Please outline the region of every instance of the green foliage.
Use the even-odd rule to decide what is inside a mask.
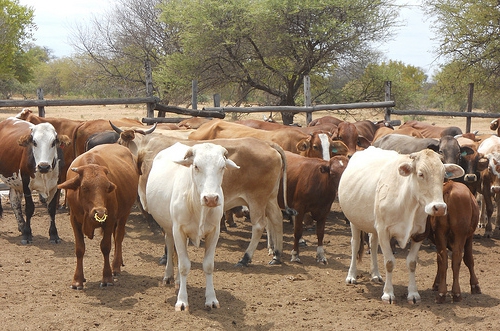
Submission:
[[[389,33],[389,28],[394,25],[397,14],[390,1],[341,0],[231,0],[227,1],[207,0],[172,0],[164,3],[161,19],[169,26],[176,28],[180,49],[177,54],[166,56],[162,66],[162,74],[157,76],[173,77],[181,83],[177,86],[185,85],[193,79],[198,79],[200,90],[210,89],[215,90],[229,85],[246,86],[242,91],[258,90],[275,98],[278,105],[294,105],[302,89],[304,76],[309,75],[320,77],[329,76],[341,59],[352,58],[370,48],[373,43],[379,41]],[[175,82],[162,79],[172,89]]]
[[[23,49],[27,42],[32,36],[32,30],[36,27],[33,23],[33,9],[20,5],[18,0],[0,0],[0,92],[5,97],[9,96],[10,89],[19,82],[28,82],[32,77],[32,68],[30,65],[30,57]]]
[[[391,89],[392,93],[391,99],[397,103],[395,108],[406,110],[420,108],[424,92],[423,88],[427,78],[424,72],[419,68],[410,65],[406,65],[399,61],[391,61],[378,64],[370,64],[366,67],[362,76],[347,83],[342,90],[342,98],[348,102],[368,102],[384,100],[385,95],[384,84],[385,81],[391,81],[392,85]]]

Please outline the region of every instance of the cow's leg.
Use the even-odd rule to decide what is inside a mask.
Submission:
[[[432,289],[438,292],[435,299],[436,303],[444,303],[446,299],[447,287],[446,281],[448,265],[448,252],[446,236],[445,231],[439,231],[440,233],[435,233],[435,242],[437,253],[437,271]]]
[[[127,219],[126,218],[117,221],[117,225],[113,234],[114,240],[114,255],[112,267],[112,272],[115,277],[121,273],[121,266],[124,266],[123,262],[122,247],[122,243],[124,238],[125,232],[125,224]]]
[[[326,218],[327,214],[321,214],[317,215],[313,214],[313,219],[317,220],[316,221],[316,228],[317,244],[317,248],[316,261],[325,265],[328,263],[327,259],[325,255],[323,244]]]
[[[465,244],[464,240],[458,240],[458,238],[455,238],[456,241],[452,244],[452,271],[453,275],[452,294],[452,298],[453,302],[460,302],[462,299],[461,294],[461,290],[459,282],[459,273],[462,259],[464,250],[463,248]]]
[[[480,215],[479,219],[478,228],[484,228],[486,223],[486,205],[484,200],[484,196],[480,193],[478,191],[477,196],[477,200],[478,204],[480,207]]]
[[[174,281],[174,264],[173,260],[174,252],[174,241],[172,231],[170,228],[169,230],[165,231],[165,240],[166,262],[165,271],[163,281],[164,284],[172,284]]]
[[[494,209],[494,208],[492,200],[493,199],[491,190],[490,189],[491,184],[487,181],[485,180],[483,184],[484,189],[483,190],[483,200],[485,205],[486,213],[486,223],[484,236],[487,238],[490,238],[492,234],[492,229],[491,220]]]
[[[9,197],[10,203],[16,218],[18,225],[18,231],[22,233],[23,233],[24,228],[25,224],[25,220],[22,213],[22,202],[23,192],[10,188],[9,193]]]
[[[1,196],[0,198],[0,220],[3,216],[3,207],[1,203]]]
[[[113,229],[105,228],[103,233],[103,237],[101,241],[100,246],[104,261],[103,274],[102,280],[100,286],[103,287],[110,286],[114,285],[114,281],[109,257],[111,249],[111,241],[112,233]]]
[[[407,297],[408,303],[413,304],[420,302],[421,298],[418,292],[415,275],[417,263],[418,252],[422,243],[423,242],[416,242],[411,239],[410,248],[407,257],[406,262],[409,272],[409,276],[408,295]],[[386,242],[388,243],[390,249],[390,241]],[[391,256],[393,256],[391,249]]]
[[[371,280],[372,282],[381,283],[384,281],[383,280],[379,270],[378,261],[378,251],[379,241],[378,234],[375,232],[369,235],[369,241],[371,253],[370,255],[371,259]]]
[[[56,227],[55,218],[57,210],[59,198],[60,190],[59,188],[56,192],[56,193],[52,199],[49,203],[47,207],[50,218],[49,234],[50,242],[53,243],[59,243],[62,241],[61,240],[58,235],[58,232]]]
[[[362,243],[361,238],[361,230],[356,227],[352,222],[350,222],[351,232],[351,261],[347,277],[346,278],[346,284],[357,284],[357,260],[362,257],[358,257],[359,248]]]
[[[219,300],[217,300],[213,283],[214,260],[216,247],[218,241],[219,235],[219,229],[214,229],[214,231],[210,233],[205,235],[205,254],[203,262],[203,269],[205,274],[206,280],[205,303],[205,307],[209,309],[214,308],[220,308]]]
[[[25,209],[26,221],[23,228],[22,233],[22,237],[21,244],[27,244],[32,243],[32,238],[31,219],[34,213],[35,208],[34,203],[29,185],[30,180],[29,176],[23,176],[22,179],[23,185],[23,189],[25,201]]]
[[[472,294],[481,294],[481,290],[479,284],[478,279],[475,273],[474,266],[474,261],[472,249],[473,240],[471,235],[466,241],[464,247],[464,254],[463,259],[465,264],[469,270],[470,276],[471,295]]]
[[[293,248],[291,254],[291,262],[294,262],[301,263],[299,256],[299,241],[302,237],[303,231],[303,223],[304,211],[302,210],[297,210],[298,214],[295,216],[294,223],[294,241]]]
[[[252,224],[252,233],[250,242],[248,247],[243,257],[236,265],[239,266],[248,266],[252,259],[254,253],[262,236],[264,230],[266,226],[265,209],[261,206],[257,205],[249,206],[249,207]]]
[[[392,282],[392,278],[393,270],[395,266],[395,260],[390,243],[390,234],[386,231],[381,231],[378,233],[380,242],[380,247],[383,254],[384,259],[384,263],[386,271],[386,278],[382,296],[381,298],[384,303],[393,304],[395,303],[395,298],[393,286]],[[376,248],[372,246],[372,255]]]
[[[84,282],[86,281],[84,277],[83,260],[84,255],[85,251],[85,245],[84,236],[82,230],[82,224],[78,223],[74,216],[70,216],[72,226],[75,238],[75,253],[77,260],[76,267],[71,287],[72,289],[83,290]]]
[[[184,233],[178,229],[173,230],[175,246],[177,251],[178,259],[178,274],[179,288],[178,292],[177,301],[175,305],[175,311],[188,311],[189,309],[187,289],[187,276],[189,272],[191,267],[191,263],[189,259],[187,250],[188,248],[188,239]]]
[[[268,203],[266,207],[268,235],[272,240],[272,249],[273,259],[268,263],[273,265],[282,263],[281,258],[283,250],[283,219],[282,214],[277,201],[273,201]]]
[[[500,192],[494,194],[494,198],[496,203],[496,209],[497,211],[496,216],[496,220],[494,232],[496,234],[498,234],[500,231],[499,226],[500,228],[500,211],[499,213],[500,207]]]

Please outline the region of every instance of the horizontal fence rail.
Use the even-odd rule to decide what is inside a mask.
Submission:
[[[141,98],[117,98],[95,99],[62,100],[44,100],[0,100],[0,107],[34,107],[57,106],[73,106],[96,105],[105,105],[128,104],[155,103],[159,102],[159,98],[153,97],[143,97]]]

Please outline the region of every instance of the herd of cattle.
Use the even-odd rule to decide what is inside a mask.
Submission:
[[[305,221],[316,220],[317,262],[327,264],[323,243],[325,223],[335,198],[350,224],[352,256],[346,283],[357,283],[357,261],[361,258],[367,233],[371,250],[371,276],[373,281],[382,282],[377,259],[379,244],[384,258],[385,278],[382,300],[387,303],[395,303],[392,281],[392,272],[395,264],[393,239],[402,247],[410,246],[406,261],[409,272],[408,303],[420,301],[415,279],[418,251],[423,240],[428,237],[437,247],[438,270],[433,286],[438,304],[446,301],[446,278],[448,249],[452,251],[452,301],[462,300],[458,277],[462,257],[470,273],[471,294],[481,293],[472,255],[472,239],[479,222],[485,225],[485,236],[491,236],[500,227],[499,212],[495,223],[492,219],[494,208],[500,204],[500,139],[497,134],[485,135],[463,134],[459,127],[440,127],[411,120],[395,129],[385,122],[358,121],[353,123],[327,116],[316,119],[306,127],[291,127],[268,121],[250,120],[231,122],[216,119],[190,118],[178,124],[156,124],[149,128],[132,119],[82,121],[58,118],[41,118],[25,108],[20,113],[0,122],[0,179],[10,187],[9,196],[23,244],[32,243],[31,220],[34,210],[32,190],[46,200],[50,219],[50,242],[60,243],[55,222],[56,209],[61,203],[68,207],[75,238],[76,267],[71,288],[84,289],[83,257],[85,252],[84,237],[93,238],[96,229],[102,229],[101,249],[104,259],[101,286],[113,285],[113,277],[119,274],[123,262],[121,245],[125,234],[125,224],[133,206],[137,204],[162,227],[165,234],[166,256],[164,283],[175,283],[179,288],[175,310],[189,310],[186,282],[190,266],[187,247],[190,242],[198,247],[203,239],[205,251],[203,267],[206,278],[206,307],[219,308],[213,284],[214,256],[220,231],[237,207],[248,207],[252,228],[250,242],[238,265],[248,266],[265,229],[272,264],[281,264],[283,256],[283,219],[293,219],[294,238],[291,262],[300,262],[299,249]],[[174,252],[178,258],[178,272],[174,278]],[[497,119],[491,123],[491,130],[500,130]],[[108,260],[114,239],[113,262]],[[65,190],[65,201],[60,201],[60,190]],[[21,208],[23,195],[25,199],[25,214]]]

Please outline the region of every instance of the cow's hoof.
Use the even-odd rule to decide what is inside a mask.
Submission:
[[[471,294],[480,294],[482,293],[480,288],[479,284],[475,284],[477,285],[471,285]]]
[[[55,239],[50,239],[50,243],[54,244],[58,244],[61,243],[61,239],[59,238],[53,238]]]
[[[299,246],[302,247],[307,247],[307,242],[304,240],[306,239],[300,238],[298,244],[299,242]]]
[[[166,265],[167,261],[167,257],[165,253],[159,260],[159,265]]]
[[[251,261],[251,259],[247,253],[245,253],[243,257],[236,265],[238,267],[244,267],[242,266],[248,267],[248,265]]]
[[[273,258],[269,263],[269,265],[278,265],[282,264],[281,260]]]
[[[176,303],[175,307],[175,311],[187,311],[185,312],[189,311],[189,306],[187,304],[183,303]]]
[[[435,303],[440,304],[445,303],[446,297],[446,293],[439,293],[436,295],[435,302]]]
[[[462,297],[460,293],[456,293],[458,294],[453,294],[452,296],[452,300],[455,304],[455,302],[460,302],[462,301]]]
[[[22,245],[27,245],[32,243],[32,240],[26,239],[22,239],[21,242]]]
[[[317,257],[316,262],[320,264],[327,265],[328,263],[327,259],[325,258],[327,257],[321,257],[323,258],[318,258]]]
[[[292,262],[300,264],[302,264],[302,262],[298,256],[292,256],[291,261]]]
[[[371,279],[372,282],[375,283],[379,283],[379,284],[383,283],[383,280],[381,276],[373,276]]]
[[[70,287],[71,289],[78,290],[83,290],[83,285],[76,284],[72,284]]]
[[[111,286],[112,286],[115,284],[111,282],[101,282],[100,284],[100,288],[105,288]]]
[[[348,276],[345,281],[347,285],[348,284],[357,284],[357,282],[356,278],[355,278]]]
[[[173,284],[174,282],[174,277],[172,276],[168,277],[163,278],[163,284],[166,285]]]
[[[220,308],[220,305],[218,301],[214,301],[210,303],[210,302],[205,303],[205,309],[207,310],[216,309]]]
[[[421,300],[420,295],[418,293],[414,294],[408,295],[407,300],[409,304],[416,304],[420,302]]]
[[[394,304],[396,303],[395,296],[392,294],[384,294],[382,297],[382,299],[383,303],[388,304]]]

